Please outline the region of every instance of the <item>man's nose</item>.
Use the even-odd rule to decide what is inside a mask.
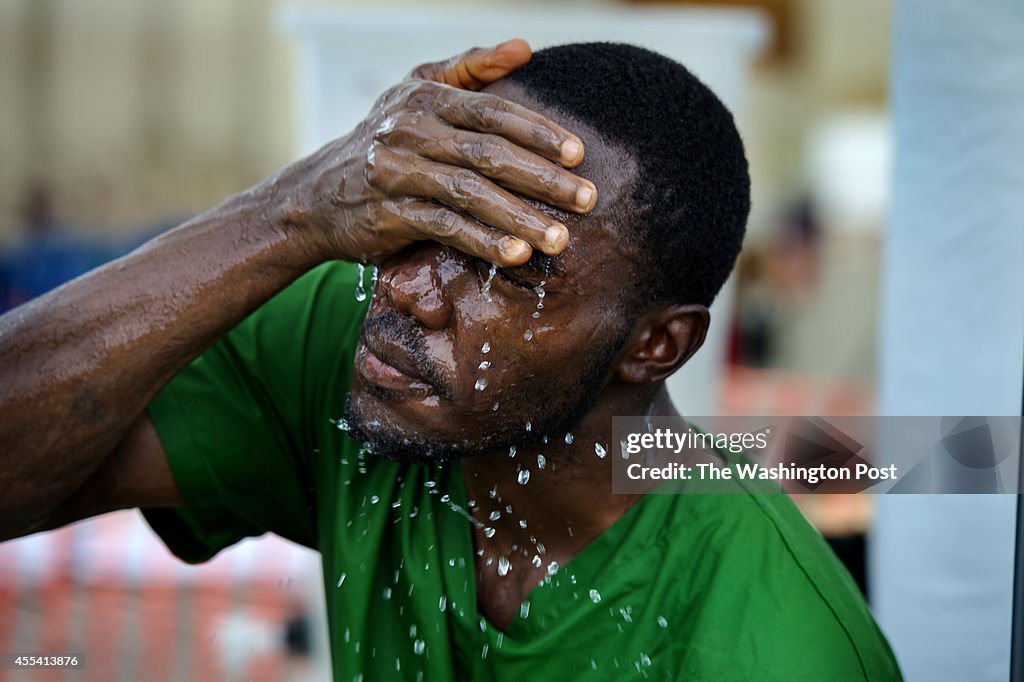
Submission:
[[[379,284],[391,305],[400,313],[413,316],[426,328],[437,330],[447,327],[451,314],[451,305],[444,290],[445,282],[443,270],[449,259],[446,249],[435,242],[422,242],[382,263]]]

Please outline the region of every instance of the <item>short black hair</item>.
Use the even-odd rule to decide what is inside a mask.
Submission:
[[[634,228],[643,265],[661,276],[645,278],[633,290],[652,302],[698,303],[709,306],[730,274],[740,250],[750,206],[750,180],[743,145],[730,112],[711,90],[682,65],[660,54],[629,44],[600,42],[563,45],[536,51],[530,63],[507,77],[539,102],[590,126],[606,140],[626,149],[638,164],[639,178],[629,195],[621,216]]]

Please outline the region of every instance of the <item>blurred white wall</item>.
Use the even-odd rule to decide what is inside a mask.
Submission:
[[[901,0],[896,14],[892,92],[896,146],[891,221],[885,246],[880,398],[883,415],[1016,415],[1021,410],[1024,334],[1024,163],[1024,4],[1014,0],[968,3],[957,0]],[[871,556],[871,583],[876,611],[909,680],[1008,680],[1016,495],[878,496]]]

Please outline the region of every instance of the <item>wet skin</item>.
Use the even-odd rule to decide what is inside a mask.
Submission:
[[[400,447],[403,437],[413,452],[441,442],[459,448],[470,499],[476,501],[474,539],[476,548],[478,608],[494,625],[503,630],[530,592],[544,577],[550,562],[562,565],[616,521],[639,498],[611,495],[611,460],[594,455],[595,441],[609,449],[612,414],[676,414],[655,374],[630,370],[630,355],[645,347],[645,326],[637,324],[640,314],[622,306],[621,293],[638,275],[635,255],[626,239],[617,202],[639,179],[629,156],[586,127],[534,102],[518,85],[498,82],[487,90],[524,105],[577,132],[587,148],[586,158],[576,171],[601,189],[596,208],[584,217],[546,210],[568,226],[571,236],[563,254],[551,260],[546,274],[542,258],[532,266],[499,270],[484,294],[489,264],[436,243],[421,243],[385,260],[356,355],[356,369],[350,401],[350,421]],[[696,311],[677,343],[700,345],[706,325],[706,311]],[[592,407],[571,424],[563,421],[581,401]],[[505,577],[497,574],[498,557],[508,557],[512,568]],[[538,286],[542,280],[545,297],[537,319]],[[530,472],[526,486],[517,482],[522,468]],[[474,388],[481,377],[488,381],[483,391]],[[565,444],[565,430],[572,430],[573,444]],[[538,453],[547,458],[543,469],[538,464]],[[509,457],[509,446],[516,446],[516,457]],[[532,559],[542,554],[540,567]],[[489,538],[485,526],[496,530]]]
[[[358,416],[424,443],[468,443],[477,455],[486,441],[503,448],[523,441],[528,420],[540,429],[580,399],[576,388],[601,340],[621,336],[626,321],[616,314],[620,288],[632,278],[633,255],[619,238],[609,210],[636,175],[631,165],[622,163],[622,154],[592,133],[582,133],[588,157],[576,171],[600,183],[602,193],[595,209],[585,218],[544,209],[568,225],[574,234],[562,256],[551,259],[536,257],[524,266],[499,269],[484,293],[490,264],[434,242],[420,242],[381,262],[379,280],[356,355],[356,375],[351,396]],[[506,98],[523,101],[525,96],[518,87],[504,86],[496,89]],[[558,401],[538,407],[534,395]],[[541,281],[545,292],[542,309],[537,308]],[[473,388],[480,377],[488,381],[484,391]],[[491,364],[488,369],[478,369],[483,360]],[[583,126],[573,123],[578,135]]]

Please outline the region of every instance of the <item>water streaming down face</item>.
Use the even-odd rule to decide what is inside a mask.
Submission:
[[[489,303],[493,303],[493,300],[490,295],[490,291],[493,280],[497,271],[497,267],[495,265],[491,264],[488,271],[487,277],[481,288],[481,294],[485,301]]]
[[[363,263],[357,263],[357,282],[355,290],[355,300],[359,302],[366,301],[367,295],[363,282],[364,278],[365,266]]]

